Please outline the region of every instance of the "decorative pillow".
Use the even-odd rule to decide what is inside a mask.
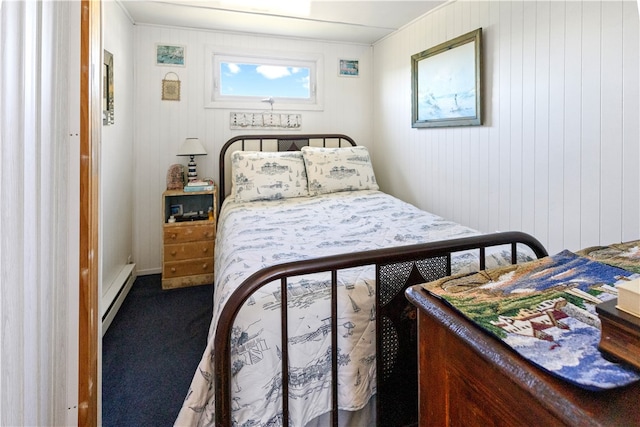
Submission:
[[[378,190],[379,186],[377,184],[371,163],[369,153],[366,147],[357,146],[341,148],[302,147],[302,152],[306,168],[310,195],[315,195],[342,191],[365,190]]]
[[[235,196],[235,201],[249,201],[271,199],[277,199],[308,196],[308,187],[304,161],[301,152],[269,152],[235,151],[231,155],[232,165],[232,192]]]

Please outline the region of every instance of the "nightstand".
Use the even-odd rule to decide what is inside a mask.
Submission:
[[[217,187],[210,191],[186,192],[182,190],[168,190],[163,193],[163,252],[162,275],[162,289],[168,289],[213,283],[214,244],[216,231],[217,209]],[[210,207],[212,212],[208,214]]]

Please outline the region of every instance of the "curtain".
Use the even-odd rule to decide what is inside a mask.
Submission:
[[[69,222],[70,157],[70,110],[74,104],[69,95],[69,20],[70,2],[24,0],[26,1],[0,1],[0,323],[0,425],[68,425],[73,393],[69,388],[67,358],[73,358],[74,344],[67,331],[73,317],[70,294],[73,285],[70,281],[68,239],[74,237]]]

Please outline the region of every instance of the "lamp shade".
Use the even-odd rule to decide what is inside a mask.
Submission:
[[[206,155],[207,153],[203,146],[198,138],[186,138],[182,145],[178,154],[178,156],[191,156]]]

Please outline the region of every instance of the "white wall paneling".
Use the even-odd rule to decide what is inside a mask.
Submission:
[[[161,240],[162,234],[161,195],[166,187],[166,171],[174,163],[186,164],[186,158],[175,156],[185,137],[199,137],[209,155],[196,158],[199,176],[212,178],[217,182],[219,149],[230,137],[244,133],[270,133],[267,129],[253,130],[230,130],[230,112],[242,111],[242,106],[226,109],[205,108],[205,53],[207,46],[223,46],[227,49],[276,50],[286,53],[322,54],[324,61],[324,111],[293,111],[289,108],[284,112],[302,115],[302,127],[296,132],[305,133],[337,132],[350,135],[359,143],[369,147],[373,146],[372,117],[372,66],[371,46],[232,34],[217,32],[138,25],[134,27],[135,39],[135,130],[134,145],[135,173],[133,184],[135,191],[134,220],[134,256],[139,274],[159,273],[161,265]],[[155,66],[155,43],[186,45],[186,65],[182,67]],[[181,83],[181,101],[161,101],[161,81],[168,70],[178,73]],[[338,77],[338,62],[340,58],[359,59],[360,76],[356,78]],[[265,103],[265,112],[271,107]]]
[[[134,188],[133,184],[134,156],[134,46],[133,25],[118,2],[103,2],[103,16],[104,26],[103,47],[114,56],[114,124],[102,127],[100,170],[100,227],[101,319],[109,309],[117,311],[119,305],[112,305],[131,273],[135,278],[135,271],[132,267],[133,260],[133,224]]]
[[[614,241],[619,240],[622,232],[622,213],[623,183],[622,179],[623,161],[623,92],[624,88],[622,42],[623,3],[615,2],[609,5],[602,5],[600,14],[601,36],[601,83],[602,81],[600,119],[602,123],[600,148],[601,156],[600,172],[601,176],[601,206],[600,210],[601,220],[600,240],[605,241]]]
[[[79,2],[4,2],[0,8],[0,86],[2,93],[0,104],[0,198],[3,204],[0,217],[0,347],[0,425],[73,425],[77,423],[78,313],[78,278],[77,243],[79,236],[77,219],[78,203],[72,192],[78,193],[79,183],[75,165],[79,165],[78,140],[79,92],[75,82],[79,73]]]
[[[576,107],[582,105],[582,63],[574,58],[568,58],[564,62],[565,69],[564,78],[564,98],[567,109],[567,114],[563,114],[564,118],[564,132],[561,138],[564,142],[564,153],[562,170],[563,196],[563,228],[562,239],[566,242],[565,246],[575,248],[581,246],[581,208],[580,204],[581,196],[579,189],[581,185],[581,142],[582,138],[581,127],[582,118],[580,114],[575,114]],[[565,17],[572,17],[576,20],[575,24],[565,26],[565,52],[580,52],[582,48],[582,4],[578,2],[565,2],[565,8],[566,12]],[[557,140],[561,137],[557,134]]]
[[[567,106],[565,100],[564,92],[566,65],[564,60],[566,45],[565,35],[566,3],[560,2],[550,2],[549,8],[549,124],[548,165],[548,183],[563,183],[564,147],[564,136],[565,116],[564,111]],[[548,230],[547,239],[549,245],[553,247],[560,247],[564,245],[562,238],[563,234],[563,213],[565,192],[563,185],[549,185],[549,193],[548,204],[549,218],[555,219],[548,222]]]
[[[640,198],[627,197],[628,194],[633,194],[635,183],[640,182],[640,143],[640,128],[638,124],[640,120],[640,97],[624,96],[622,100],[623,139],[622,156],[623,161],[622,168],[622,229],[623,240],[628,240],[636,236],[640,227]],[[640,3],[639,0],[635,5],[631,2],[623,2],[623,11],[622,36],[625,41],[622,47],[623,67],[623,77],[626,82],[633,81],[634,76],[638,75],[640,55],[636,54],[640,49],[638,30],[633,25],[639,21],[637,7]],[[626,86],[623,91],[627,90]]]
[[[579,190],[580,194],[580,224],[581,241],[586,241],[588,245],[597,243],[600,232],[601,174],[601,152],[600,148],[601,140],[602,123],[600,119],[602,90],[601,69],[601,42],[602,30],[600,23],[602,2],[582,2],[582,42],[579,54],[574,60],[579,60],[582,64],[582,92],[581,103],[575,111],[581,112],[581,150],[579,159],[581,164],[581,181]],[[584,86],[587,81],[589,86]]]
[[[460,1],[448,3],[374,45],[374,166],[383,189],[425,209],[483,231],[520,230],[533,234],[547,246],[550,252],[640,238],[640,177],[637,166],[640,160],[638,116],[639,83],[638,16],[636,1],[614,1],[516,1],[504,2]],[[485,124],[480,127],[433,129],[411,129],[409,56],[479,27],[483,27],[484,47],[484,94]]]
[[[66,295],[64,294],[54,303],[59,309],[54,323],[66,328],[65,339],[59,341],[63,347],[54,356],[64,361],[55,365],[67,368],[56,370],[60,384],[65,384],[64,389],[56,387],[56,399],[66,399],[55,405],[54,425],[76,425],[78,421],[79,349],[79,279],[80,211],[80,84],[80,78],[69,78],[67,88],[68,98],[59,100],[62,112],[68,109],[68,126],[64,133],[68,140],[62,139],[67,147],[65,168],[67,173],[66,182],[62,180],[60,192],[66,197],[58,196],[58,201],[61,205],[66,201],[66,211],[62,211],[64,217],[59,217],[57,229],[66,236],[66,241],[61,241],[57,253],[66,254],[67,260],[66,276],[59,283],[67,284]],[[69,76],[80,76],[80,21],[81,11],[80,2],[68,2],[68,13],[66,21],[69,33],[67,51],[60,54],[60,60],[67,62]]]

